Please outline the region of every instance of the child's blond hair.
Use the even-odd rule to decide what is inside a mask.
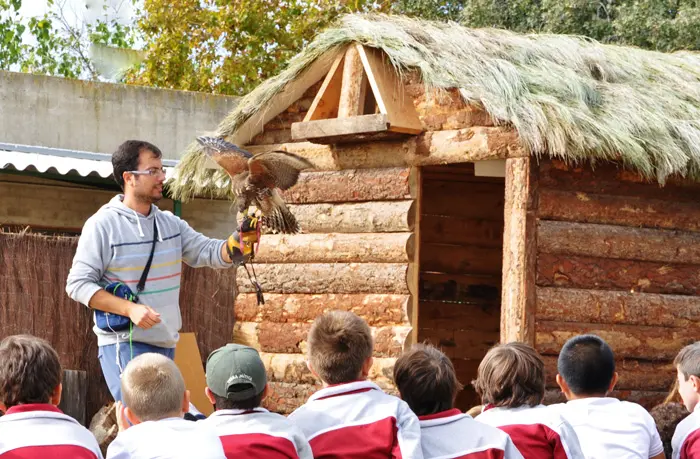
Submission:
[[[164,419],[170,417],[178,417],[182,415],[182,411],[184,396],[186,390],[183,376],[173,360],[156,353],[146,353],[138,356],[129,362],[122,375],[121,382],[123,401],[126,406],[141,422]]]

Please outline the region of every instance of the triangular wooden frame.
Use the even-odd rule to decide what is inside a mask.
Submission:
[[[398,134],[416,135],[423,131],[421,121],[410,97],[405,93],[403,83],[396,73],[392,65],[387,62],[383,52],[377,49],[366,48],[360,44],[351,44],[345,53],[338,56],[331,66],[303,121],[292,125],[292,138],[296,140],[309,140],[320,143],[333,143],[337,141],[352,141],[394,137]]]

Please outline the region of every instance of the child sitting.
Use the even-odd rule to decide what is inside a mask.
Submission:
[[[454,408],[455,399],[462,387],[455,375],[453,364],[447,356],[433,346],[415,345],[396,360],[394,368],[394,380],[402,398],[419,418],[421,430],[421,443],[424,458],[460,458],[469,459],[489,458],[522,459],[522,456],[506,433],[496,428],[476,421],[471,417]]]
[[[573,430],[558,413],[542,405],[545,391],[544,364],[537,352],[530,346],[520,343],[509,343],[494,347],[486,355],[480,364],[474,387],[486,406],[476,420],[501,429],[508,433],[521,454],[527,459],[584,459],[577,436]]]
[[[366,380],[372,364],[373,343],[370,329],[364,320],[350,312],[332,311],[318,317],[314,322],[308,335],[308,366],[312,373],[322,381],[324,388],[314,393],[306,403],[288,417],[299,426],[309,441],[315,458],[388,458],[392,457],[411,458],[422,458],[420,442],[420,428],[417,417],[403,400],[385,393],[375,384]]]
[[[230,459],[242,457],[263,457],[267,459],[314,459],[309,444],[299,429],[285,417],[268,411],[260,406],[268,391],[266,369],[257,351],[251,347],[235,344],[229,344],[212,352],[208,358],[206,366],[207,397],[217,410],[208,418],[200,423],[213,429],[221,439],[226,456]]]
[[[28,335],[18,335],[5,338],[0,343],[0,410],[5,413],[0,419],[0,457],[9,457],[14,459],[47,458],[65,458],[88,459],[103,458],[95,437],[74,419],[62,413],[57,406],[60,402],[62,390],[62,371],[57,353],[45,340]]]
[[[189,393],[186,389],[183,377],[173,360],[157,353],[146,353],[138,356],[129,362],[122,375],[121,384],[123,404],[117,401],[117,419],[119,427],[119,434],[109,446],[107,452],[107,459],[194,458],[221,459],[225,458],[221,442],[213,430],[205,428],[200,422],[194,422],[183,419],[184,414],[189,408]]]
[[[642,406],[607,396],[617,382],[617,377],[613,352],[606,342],[596,335],[582,335],[574,337],[567,341],[560,352],[556,380],[568,402],[550,407],[559,410],[576,431],[582,447],[587,457],[635,458],[644,459],[650,458],[664,459],[663,447],[653,419]]]
[[[678,424],[672,439],[673,458],[687,459],[700,458],[700,353],[700,342],[696,342],[683,348],[679,353],[674,361],[677,371],[678,391],[685,407],[691,414]]]

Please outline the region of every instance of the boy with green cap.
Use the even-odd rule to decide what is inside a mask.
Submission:
[[[207,419],[199,422],[215,429],[222,442],[227,458],[256,457],[267,459],[313,459],[310,446],[300,429],[285,417],[268,411],[260,406],[268,391],[266,369],[257,351],[253,348],[237,344],[228,344],[211,353],[207,360],[206,369],[206,395],[215,408],[215,412]]]

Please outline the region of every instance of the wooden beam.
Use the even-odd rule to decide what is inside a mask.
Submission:
[[[327,137],[349,136],[359,134],[379,133],[388,131],[389,123],[385,114],[371,114],[369,115],[360,115],[352,117],[329,119],[323,119],[312,121],[292,124],[291,133],[292,139],[297,140],[306,140],[313,141],[317,138],[319,142],[326,143],[322,140]]]
[[[380,112],[388,116],[390,127],[392,131],[410,134],[419,134],[424,130],[419,118],[411,97],[405,91],[403,82],[397,77],[395,68],[386,62],[382,51],[371,48],[365,48],[359,44],[354,45],[362,60],[366,73]]]
[[[338,113],[338,106],[339,102],[342,78],[342,72],[344,56],[340,53],[333,63],[311,105],[306,115],[303,120],[305,122],[322,119],[335,118]]]
[[[700,264],[700,233],[667,230],[649,229],[622,226],[552,221],[543,220],[538,223],[538,251],[553,254],[566,254],[592,257],[673,263]]]
[[[367,89],[362,87],[365,83],[363,65],[358,50],[358,46],[350,45],[346,51],[344,61],[342,76],[342,83],[339,100],[338,115],[340,119],[359,116],[363,114],[364,104],[364,98]]]
[[[287,109],[291,104],[295,102],[303,96],[304,92],[319,81],[326,75],[336,59],[338,55],[330,51],[315,61],[294,80],[286,85],[283,90],[272,99],[263,109],[258,111],[246,121],[236,130],[235,135],[231,136],[228,140],[237,145],[247,145],[253,138],[257,134],[262,131],[265,124]],[[339,54],[343,50],[338,50]]]
[[[63,391],[59,407],[64,413],[78,421],[83,426],[87,427],[87,372],[78,370],[63,370],[62,381]]]
[[[275,149],[299,154],[312,162],[317,170],[369,169],[393,167],[436,165],[470,162],[487,159],[501,159],[519,157],[527,157],[527,153],[520,144],[517,133],[510,128],[502,127],[476,127],[450,131],[429,132],[404,140],[354,144],[323,145],[306,142],[297,142],[280,144],[260,145],[246,147],[252,154]]]
[[[410,346],[418,342],[418,333],[420,318],[420,305],[419,301],[420,279],[420,272],[419,268],[422,264],[421,248],[421,211],[423,203],[422,192],[423,186],[423,182],[421,169],[417,167],[412,167],[410,181],[416,184],[415,189],[416,190],[414,212],[415,210],[415,221],[413,233],[413,241],[415,246],[412,261],[412,269],[408,271],[413,275],[407,276],[407,280],[409,291],[413,293],[409,311],[409,319],[411,327],[411,332],[405,345]]]
[[[537,233],[536,216],[538,194],[537,177],[537,165],[529,158],[515,158],[506,160],[505,218],[503,256],[503,269],[501,314],[501,342],[521,341],[530,344],[534,344],[535,338],[536,276],[535,278]]]
[[[264,236],[265,240],[255,258],[255,262],[268,263],[325,263],[348,262],[364,263],[371,262],[396,263],[413,261],[415,250],[413,240],[413,234],[409,232],[401,233],[355,233],[297,234],[293,235],[271,234]]]
[[[664,327],[698,327],[700,323],[700,300],[697,296],[633,293],[626,291],[614,291],[544,287],[537,287],[537,319],[542,320],[587,323],[596,323],[655,326]]]

